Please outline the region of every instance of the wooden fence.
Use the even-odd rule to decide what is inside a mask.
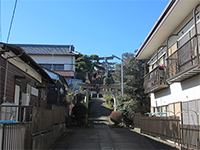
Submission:
[[[135,113],[133,119],[133,125],[137,127],[141,127],[141,114],[139,113]]]
[[[64,123],[65,121],[65,109],[63,107],[59,107],[54,105],[53,104],[52,109],[43,108],[37,107],[33,108],[33,112],[32,127],[32,133],[34,134],[38,134],[43,132],[47,132],[48,131],[53,130],[53,125],[55,124]]]
[[[50,130],[53,130],[53,110],[47,109],[45,108],[35,107],[33,108],[32,125],[32,134],[39,134],[43,132],[46,132]]]
[[[65,121],[65,108],[56,106],[57,105],[53,105],[52,107],[53,113],[53,124],[64,123]]]
[[[180,138],[181,134],[179,126],[180,122],[180,120],[179,119],[175,119],[167,117],[141,117],[141,132],[147,134],[157,137],[159,137],[163,139],[166,139],[171,140],[176,142],[180,142]]]
[[[198,149],[199,135],[200,137],[199,128],[200,126],[196,125],[182,125],[180,120],[177,116],[176,118],[172,117],[145,117],[140,114],[136,113],[138,114],[134,114],[133,123],[135,127],[139,127],[141,132],[142,133],[150,135],[156,137],[158,137],[164,140],[170,140],[178,144],[187,149]]]

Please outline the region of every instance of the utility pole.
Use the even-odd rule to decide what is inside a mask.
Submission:
[[[123,55],[122,53],[121,58],[118,57],[114,55],[111,55],[119,60],[121,60],[121,87],[122,97],[124,93],[123,86]]]
[[[123,97],[124,92],[123,88],[124,90],[123,85],[123,55],[122,53],[121,60],[121,85],[122,95]]]

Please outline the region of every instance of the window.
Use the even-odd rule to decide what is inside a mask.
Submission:
[[[64,70],[64,64],[54,64],[53,66],[53,70]]]
[[[50,70],[64,70],[64,64],[39,64],[40,66]]]
[[[46,64],[45,68],[50,69],[51,71],[52,67],[51,69],[51,64]]]
[[[45,68],[45,64],[39,64],[40,66]]]
[[[51,64],[39,64],[41,67],[51,70]]]

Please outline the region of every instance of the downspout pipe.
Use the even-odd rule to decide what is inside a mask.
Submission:
[[[197,56],[198,64],[200,64],[199,59],[199,50],[198,39],[198,34],[197,25],[196,21],[197,23],[196,19],[196,15],[197,9],[200,5],[199,3],[195,8],[193,12],[194,24],[195,28],[196,42],[196,48]]]
[[[23,52],[18,55],[6,58],[6,62],[5,75],[4,88],[3,102],[4,103],[5,103],[7,99],[6,98],[7,82],[8,70],[8,60],[13,58],[22,56],[24,52]]]

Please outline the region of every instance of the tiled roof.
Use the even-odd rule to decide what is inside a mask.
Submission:
[[[17,46],[18,46],[24,50],[27,54],[42,55],[53,55],[51,54],[56,55],[79,55],[79,53],[75,52],[74,53],[74,49],[75,49],[73,45],[45,45],[29,44],[13,44]]]
[[[41,67],[42,66],[39,66],[29,55],[28,56],[26,52],[24,52],[24,50],[20,48],[20,47],[13,44],[8,44],[0,42],[0,44],[3,44],[5,48],[5,44],[9,50],[10,50],[22,60],[26,63],[28,64],[37,71],[40,75],[44,77],[44,78],[49,80],[49,82],[53,83],[52,79],[51,78]]]
[[[62,76],[67,77],[74,77],[74,71],[73,71],[69,70],[71,71],[67,70],[58,70],[60,71],[54,70],[54,72]]]

